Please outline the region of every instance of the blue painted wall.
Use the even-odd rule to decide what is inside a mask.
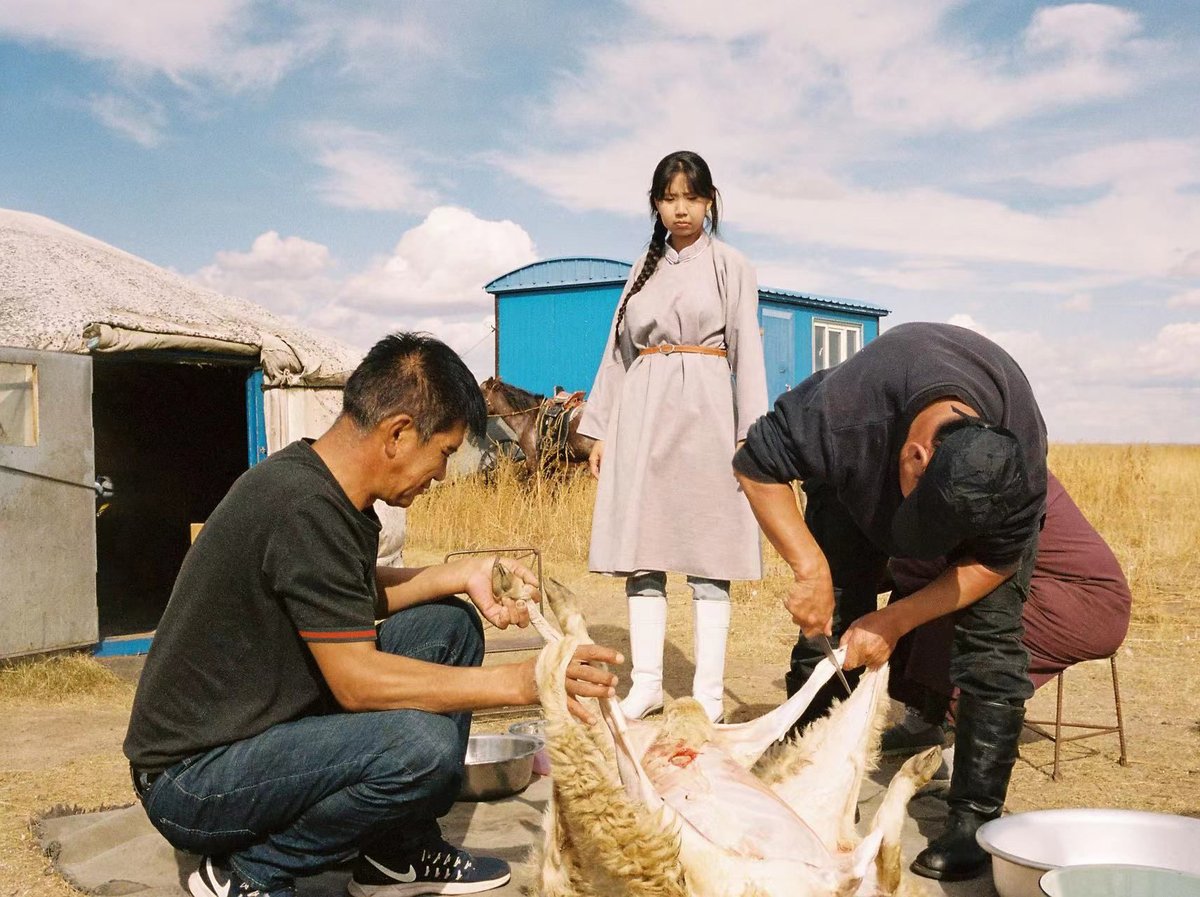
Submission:
[[[538,393],[550,394],[557,384],[569,390],[590,390],[621,293],[622,284],[594,286],[578,286],[499,295],[498,300],[498,376],[507,382]]]
[[[559,385],[571,391],[591,389],[629,266],[612,260],[581,258],[548,260],[530,265],[493,280],[486,288],[496,296],[497,320],[497,374],[505,381],[536,393],[549,394]],[[811,297],[786,291],[764,289],[759,303],[759,320],[763,335],[769,394],[772,399],[813,373],[813,326],[815,321],[861,324],[863,346],[879,334],[879,318],[886,310],[828,297]],[[604,282],[588,283],[589,278]]]
[[[764,340],[764,359],[767,370],[768,392],[771,400],[801,382],[814,371],[813,326],[816,321],[862,325],[863,346],[877,337],[879,330],[878,318],[869,314],[855,314],[833,309],[818,309],[762,299],[759,306],[759,318]]]

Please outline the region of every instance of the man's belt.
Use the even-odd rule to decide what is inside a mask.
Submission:
[[[162,771],[155,771],[151,772],[140,770],[132,764],[130,764],[130,770],[134,790],[139,799],[144,799],[146,795],[152,787],[156,780],[162,775]]]
[[[658,354],[670,355],[677,353],[707,355],[719,357],[727,357],[727,350],[723,348],[697,345],[677,345],[664,343],[659,345],[639,349],[639,356]]]

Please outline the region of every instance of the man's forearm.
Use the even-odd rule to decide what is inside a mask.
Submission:
[[[913,594],[891,604],[882,612],[891,617],[899,635],[906,634],[921,625],[971,605],[989,594],[1010,578],[1016,571],[1015,567],[998,571],[976,562],[951,565],[933,581]]]
[[[425,603],[450,595],[462,593],[466,587],[466,567],[460,562],[413,568],[376,567],[376,582],[382,608],[388,616],[405,608]]]
[[[757,520],[768,540],[789,566],[798,579],[807,579],[819,574],[825,565],[824,556],[808,528],[797,504],[795,495],[790,484],[763,483],[736,473],[738,480]]]
[[[439,713],[533,703],[537,697],[532,662],[507,664],[484,668],[447,666],[378,651],[372,642],[309,646],[331,691],[342,709],[353,712],[400,709],[414,709]]]

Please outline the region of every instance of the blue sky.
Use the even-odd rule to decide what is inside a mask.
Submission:
[[[396,327],[430,329],[461,350],[481,376],[491,372],[490,300],[480,287],[494,276],[539,258],[578,254],[633,259],[650,235],[644,196],[654,163],[668,151],[688,147],[706,156],[724,196],[724,236],[753,260],[765,285],[859,299],[892,309],[885,326],[909,320],[948,320],[978,329],[1005,345],[1030,375],[1055,441],[1200,441],[1200,5],[1192,0],[1142,0],[1120,4],[919,0],[567,3],[260,2],[240,0],[6,0],[0,6],[0,206],[43,214],[225,292],[243,296],[361,348]]]

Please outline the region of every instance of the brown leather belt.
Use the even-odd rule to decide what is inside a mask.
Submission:
[[[727,350],[723,348],[694,345],[684,345],[662,344],[645,348],[639,349],[639,356],[658,354],[668,355],[678,353],[707,355],[721,357],[727,357]]]

